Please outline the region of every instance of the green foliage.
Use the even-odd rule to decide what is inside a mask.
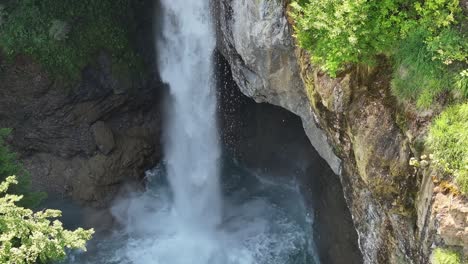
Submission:
[[[26,207],[33,208],[39,205],[41,201],[46,197],[45,193],[35,192],[31,192],[31,180],[29,175],[24,169],[22,165],[16,159],[16,155],[8,149],[4,140],[10,133],[12,131],[9,129],[0,129],[0,181],[5,180],[7,176],[12,175],[18,175],[18,179],[17,179],[19,183],[12,188],[10,188],[11,193],[21,194],[25,197],[20,201],[20,205]]]
[[[456,79],[455,85],[456,89],[457,89],[461,92],[463,96],[468,98],[468,69],[464,69],[466,70],[462,70],[457,76],[456,74],[455,81]]]
[[[395,26],[405,18],[406,14],[399,12],[400,5],[408,1],[398,0],[369,1],[363,0],[349,1],[319,0],[309,0],[307,1],[294,1],[291,5],[293,9],[292,16],[295,20],[295,35],[300,46],[310,52],[313,62],[320,64],[324,70],[333,76],[348,63],[371,62],[375,54],[382,53],[393,45],[399,34],[399,29]]]
[[[429,32],[419,29],[419,31],[413,31],[402,41],[394,55],[394,77],[392,81],[392,91],[398,97],[416,100],[418,107],[426,107],[430,106],[435,96],[445,90],[449,90],[454,81],[452,79],[454,75],[450,73],[446,67],[438,61],[433,60],[433,55],[427,48],[425,44],[422,40],[426,38]]]
[[[461,258],[460,254],[454,251],[446,249],[438,248],[436,248],[433,253],[433,258],[432,263],[435,264],[461,264]]]
[[[0,25],[1,27],[4,22],[6,15],[5,6],[1,4],[0,5]]]
[[[0,46],[10,59],[21,53],[37,59],[50,72],[55,76],[70,79],[77,79],[82,68],[91,61],[100,51],[104,50],[111,54],[116,62],[126,64],[130,68],[136,68],[142,62],[133,50],[129,41],[133,23],[129,12],[131,8],[129,0],[18,0],[9,2],[4,10],[4,21],[0,26]]]
[[[21,170],[20,165],[15,162],[16,155],[15,157],[14,153],[10,152],[5,145],[4,139],[11,133],[11,129],[0,129],[0,181],[5,179],[7,176],[15,174]]]
[[[461,35],[458,31],[452,28],[444,28],[439,34],[435,35],[430,35],[425,38],[425,42],[427,46],[427,50],[434,56],[430,59],[440,62],[446,65],[450,65],[457,62],[468,62],[468,43],[466,37]]]
[[[464,23],[459,25],[459,21],[467,21],[459,5],[459,0],[386,0],[382,1],[352,0],[339,1],[331,0],[296,0],[291,3],[292,10],[291,15],[294,20],[295,35],[299,45],[310,53],[312,61],[318,64],[332,76],[335,76],[350,63],[359,63],[372,64],[376,55],[383,54],[395,58],[395,74],[392,86],[394,92],[399,98],[416,100],[419,107],[428,107],[437,95],[445,91],[455,91],[458,97],[468,98],[466,85],[468,81],[466,75],[460,74],[467,68],[468,56],[468,42]]]
[[[45,210],[34,213],[32,210],[21,207],[16,204],[22,199],[22,196],[7,194],[8,187],[13,184],[17,184],[16,178],[12,176],[6,178],[6,180],[0,183],[0,263],[30,264],[61,260],[66,257],[65,249],[79,249],[86,250],[85,245],[95,231],[91,230],[85,230],[79,227],[76,231],[71,231],[64,229],[61,222],[57,220],[52,220],[61,216],[61,212],[57,210]]]
[[[464,103],[447,108],[434,122],[430,128],[427,143],[433,153],[434,157],[438,164],[442,166],[447,171],[451,173],[455,176],[455,181],[463,194],[468,194],[468,103]]]
[[[436,32],[438,29],[446,27],[452,24],[456,21],[456,16],[461,12],[461,8],[459,4],[459,0],[435,0],[415,1],[410,1],[416,11],[417,17],[412,18],[418,20],[417,22],[425,27],[432,32]]]

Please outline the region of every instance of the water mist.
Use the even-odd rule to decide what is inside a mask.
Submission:
[[[170,87],[171,102],[166,118],[165,153],[168,178],[174,195],[174,202],[173,213],[176,214],[181,228],[198,230],[203,229],[213,229],[221,222],[221,198],[219,184],[219,161],[220,153],[216,117],[216,99],[213,79],[212,60],[213,51],[215,47],[215,40],[212,28],[209,1],[205,0],[162,0],[163,14],[163,37],[157,44],[160,59],[161,77]]]
[[[313,249],[309,234],[311,224],[307,221],[297,186],[285,186],[263,181],[256,175],[229,159],[222,158],[216,119],[217,102],[213,78],[213,65],[212,58],[215,47],[215,35],[211,19],[209,0],[161,0],[162,11],[161,30],[156,44],[159,57],[158,61],[162,80],[169,85],[170,89],[165,118],[164,153],[164,162],[147,173],[148,186],[144,192],[133,192],[116,200],[111,212],[119,225],[112,234],[96,239],[92,253],[75,255],[68,263],[113,264],[313,264],[316,258],[311,255]],[[222,189],[219,175],[223,175]]]

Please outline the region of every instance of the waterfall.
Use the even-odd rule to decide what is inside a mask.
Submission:
[[[220,154],[216,117],[216,97],[213,79],[212,56],[215,45],[215,39],[211,19],[209,0],[162,0],[163,16],[162,39],[158,40],[157,45],[162,79],[170,86],[171,101],[166,118],[166,132],[164,144],[168,177],[174,196],[174,203],[173,212],[180,223],[181,228],[198,230],[209,228],[213,229],[221,222],[221,197],[219,187],[219,172],[218,165]]]
[[[111,213],[122,228],[96,244],[96,254],[78,256],[70,263],[91,264],[113,264],[117,263],[142,264],[267,264],[314,263],[310,258],[310,243],[306,236],[305,217],[296,211],[305,212],[296,189],[264,182],[249,171],[240,167],[236,162],[223,161],[222,174],[220,170],[221,154],[216,115],[217,105],[212,58],[215,47],[215,35],[211,19],[209,0],[160,0],[162,8],[162,33],[157,36],[158,63],[162,80],[171,88],[165,115],[164,163],[147,172],[148,185],[144,192],[131,192],[116,200]],[[221,193],[220,174],[224,176],[223,197]]]

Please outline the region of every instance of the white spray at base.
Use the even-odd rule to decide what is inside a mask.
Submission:
[[[162,79],[170,86],[170,101],[167,109],[164,140],[165,168],[159,167],[147,173],[148,187],[145,192],[132,192],[129,197],[123,197],[114,204],[112,212],[117,221],[123,228],[96,243],[94,254],[77,256],[71,263],[110,264],[309,264],[316,263],[310,258],[309,235],[304,227],[311,224],[297,221],[305,210],[299,205],[298,190],[261,182],[253,175],[234,164],[225,173],[229,176],[225,187],[225,198],[221,196],[219,173],[220,151],[216,118],[216,99],[213,79],[212,56],[215,45],[215,35],[212,29],[209,0],[161,0],[163,11],[162,39],[158,40],[157,46]],[[166,177],[170,188],[163,182]]]
[[[157,42],[157,48],[162,81],[169,85],[170,95],[165,121],[164,149],[166,170],[171,189],[171,201],[160,206],[167,207],[153,215],[156,227],[155,237],[137,240],[143,250],[130,250],[128,255],[133,263],[171,263],[175,264],[196,263],[222,263],[219,247],[216,236],[216,229],[221,223],[221,199],[219,177],[219,163],[220,153],[216,117],[216,108],[217,102],[213,79],[212,58],[216,40],[212,28],[209,0],[161,0],[162,14],[162,35]]]

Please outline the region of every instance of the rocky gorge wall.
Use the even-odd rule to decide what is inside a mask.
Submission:
[[[33,187],[39,190],[70,195],[77,200],[98,205],[104,205],[124,180],[132,178],[138,179],[150,166],[158,161],[161,154],[158,140],[160,131],[158,101],[160,97],[157,90],[150,86],[134,91],[117,92],[113,89],[123,88],[118,84],[113,85],[106,73],[106,57],[102,56],[101,63],[97,69],[87,69],[84,73],[84,79],[74,90],[67,94],[48,79],[34,63],[25,58],[18,58],[13,66],[8,67],[1,77],[3,85],[0,98],[0,126],[14,128],[10,141],[14,150],[18,152],[27,170],[32,172]]]
[[[260,103],[265,102],[280,106],[299,116],[310,142],[334,172],[340,176],[343,191],[359,237],[359,244],[365,263],[428,263],[432,248],[441,245],[451,245],[467,251],[466,230],[468,220],[466,201],[462,198],[456,198],[458,206],[452,207],[442,200],[453,200],[453,195],[435,188],[430,173],[409,166],[410,157],[419,157],[418,143],[431,120],[437,112],[419,112],[407,105],[399,105],[390,93],[391,65],[383,58],[379,58],[379,63],[373,67],[351,67],[336,78],[331,78],[312,65],[306,52],[295,47],[291,23],[287,17],[287,5],[284,1],[224,0],[216,2],[217,29],[219,50],[230,64],[233,77],[242,92]]]
[[[437,111],[419,112],[408,105],[399,105],[389,93],[390,64],[382,57],[376,67],[352,67],[334,80],[309,63],[307,53],[295,47],[292,29],[287,17],[287,5],[281,1],[263,0],[219,0],[214,2],[216,10],[218,49],[229,64],[229,74],[238,85],[228,88],[240,91],[257,102],[276,105],[298,116],[265,105],[255,106],[247,100],[234,101],[239,105],[223,108],[223,113],[237,118],[246,117],[242,122],[249,123],[243,134],[228,133],[229,142],[236,144],[246,163],[278,165],[273,170],[285,169],[278,159],[302,149],[301,155],[311,159],[299,168],[312,205],[318,207],[316,231],[325,263],[359,263],[361,258],[367,263],[428,263],[432,249],[437,246],[452,246],[468,252],[468,201],[463,197],[457,197],[433,181],[434,172],[430,167],[414,168],[408,165],[410,157],[420,157],[418,142]],[[151,75],[136,80],[112,71],[112,58],[102,51],[83,71],[80,80],[71,86],[54,80],[31,58],[19,56],[12,62],[4,61],[0,53],[0,127],[13,127],[14,131],[8,141],[32,174],[34,188],[71,196],[76,200],[97,206],[104,206],[127,180],[140,180],[146,170],[160,161],[161,103],[165,86],[158,81],[153,49],[153,0],[145,1],[144,10],[137,15],[139,32],[136,37],[137,46],[151,66]],[[310,144],[296,131],[290,134],[286,128],[301,124]],[[278,139],[284,139],[277,150],[263,147]],[[270,133],[284,119],[283,134]],[[340,245],[356,240],[363,255],[356,254],[354,244]],[[340,257],[343,251],[353,255],[352,260]],[[350,230],[351,217],[357,234]],[[251,114],[239,113],[235,109],[243,109]],[[302,148],[305,143],[314,150]],[[343,197],[348,208],[343,207]]]
[[[18,56],[12,61],[7,61],[0,55],[0,127],[13,128],[13,132],[8,140],[13,150],[18,153],[20,159],[31,174],[34,189],[70,196],[76,200],[94,206],[105,206],[113,197],[123,183],[130,180],[140,180],[146,169],[150,168],[160,160],[161,150],[159,139],[161,131],[161,100],[164,89],[156,74],[157,70],[154,64],[153,35],[153,1],[145,1],[135,13],[139,32],[136,32],[135,46],[146,61],[151,73],[144,76],[135,78],[129,72],[123,73],[114,71],[114,59],[103,51],[81,71],[81,79],[71,82],[64,82],[52,77],[34,60],[25,56]]]
[[[312,229],[310,236],[314,241],[318,256],[323,263],[341,263],[345,264],[362,263],[362,257],[359,250],[357,236],[350,213],[343,196],[343,191],[338,177],[321,157],[309,142],[299,117],[280,107],[264,103],[258,103],[242,94],[232,78],[232,73],[229,66],[221,54],[217,54],[216,59],[218,82],[218,89],[220,126],[226,152],[251,171],[266,178],[297,188],[301,195],[309,217]]]

